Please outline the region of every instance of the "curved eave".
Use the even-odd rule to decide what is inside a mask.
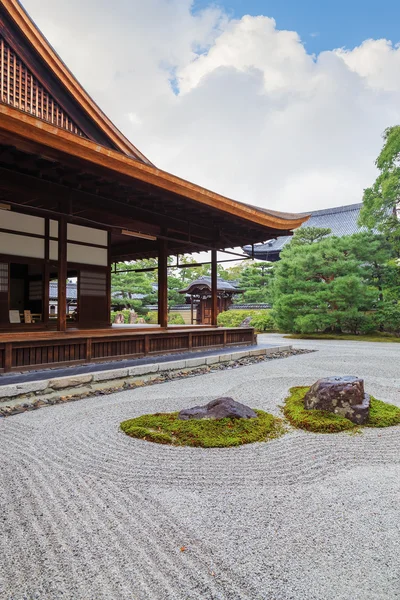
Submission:
[[[231,293],[232,295],[240,293],[242,293],[246,290],[240,289],[236,289],[234,290],[222,288],[217,288],[217,293]],[[183,294],[192,294],[198,287],[196,284],[195,286],[191,286],[186,289],[180,290],[179,289],[178,293]],[[199,291],[208,290],[211,294],[211,289],[212,288],[207,285],[203,285],[205,286]]]
[[[286,232],[297,228],[308,219],[310,215],[304,215],[278,212],[265,209],[259,209],[225,197],[161,170],[151,165],[144,164],[130,157],[70,133],[60,128],[51,125],[10,106],[0,103],[0,133],[6,136],[13,145],[32,152],[36,151],[49,158],[57,160],[60,152],[85,161],[93,165],[136,180],[141,181],[192,200],[198,203],[265,227]]]
[[[133,156],[147,164],[152,164],[114,125],[97,105],[76,79],[29,16],[21,5],[17,0],[1,0],[2,6],[29,41],[41,58],[49,67],[76,101],[96,124],[99,128],[123,153]]]

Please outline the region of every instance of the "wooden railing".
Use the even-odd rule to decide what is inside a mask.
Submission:
[[[191,351],[228,346],[251,345],[255,343],[255,337],[254,330],[250,328],[224,329],[220,328],[191,330],[180,329],[159,331],[119,333],[113,334],[108,333],[103,336],[97,331],[93,336],[89,333],[64,336],[53,336],[48,339],[40,339],[39,331],[36,340],[33,336],[24,340],[20,338],[13,340],[10,334],[5,335],[0,334],[0,372],[19,371],[60,366],[98,361],[116,360],[142,357],[148,355],[158,355]],[[2,336],[5,341],[1,341]]]

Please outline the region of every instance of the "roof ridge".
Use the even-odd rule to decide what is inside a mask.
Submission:
[[[355,211],[360,209],[363,205],[362,201],[361,203],[357,203],[349,205],[345,205],[338,207],[333,207],[325,209],[319,209],[314,211],[310,211],[306,213],[301,214],[308,214],[311,216],[327,214],[333,214],[345,212]]]

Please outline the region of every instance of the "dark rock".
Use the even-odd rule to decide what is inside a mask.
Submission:
[[[349,376],[324,378],[319,380],[310,388],[304,399],[304,407],[308,409],[325,410],[342,416],[357,424],[365,424],[369,418],[370,396],[364,392],[364,381],[356,377]]]
[[[178,418],[182,420],[197,419],[222,419],[227,417],[234,418],[242,418],[246,419],[253,418],[257,418],[257,414],[251,408],[228,397],[222,397],[214,400],[203,406],[198,406],[180,411]]]
[[[247,328],[250,326],[251,319],[252,317],[250,316],[245,318],[240,325],[240,327]]]

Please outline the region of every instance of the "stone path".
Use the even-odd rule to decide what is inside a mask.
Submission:
[[[350,342],[292,342],[299,347],[318,348],[318,352],[116,394],[43,409],[3,419],[0,423],[0,450],[3,464],[0,473],[0,600],[232,600],[371,600],[400,598],[400,427],[381,430],[365,430],[362,435],[341,434],[333,436],[294,431],[275,441],[233,449],[213,450],[165,447],[129,438],[117,430],[121,420],[148,412],[176,410],[223,394],[276,414],[290,386],[311,383],[319,377],[335,374],[353,374],[365,378],[366,391],[400,406],[400,345]],[[267,336],[264,341],[288,343],[276,336]]]

